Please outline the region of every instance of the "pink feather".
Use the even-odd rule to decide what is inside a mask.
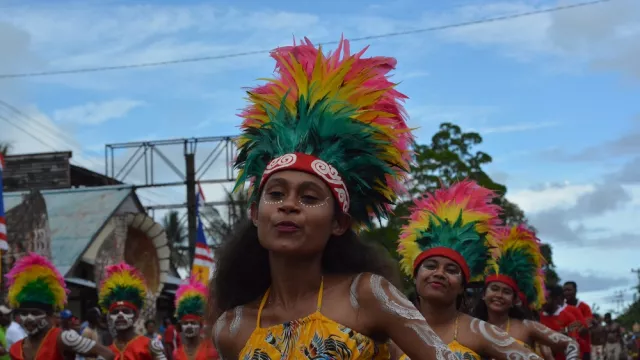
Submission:
[[[177,307],[180,300],[181,300],[185,293],[190,292],[196,292],[200,294],[207,299],[208,293],[207,287],[199,281],[196,277],[193,276],[188,279],[186,283],[180,285],[176,292],[175,297],[175,306]]]
[[[69,290],[66,287],[66,283],[64,278],[53,264],[44,256],[34,253],[30,253],[18,260],[13,267],[5,276],[7,279],[7,287],[12,286],[15,282],[16,278],[22,273],[29,270],[32,266],[40,266],[48,268],[54,273],[57,281],[60,285],[69,294]]]

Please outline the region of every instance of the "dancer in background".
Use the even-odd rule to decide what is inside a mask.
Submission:
[[[65,330],[53,326],[53,313],[62,310],[66,304],[68,291],[64,279],[52,263],[42,256],[37,254],[30,254],[17,261],[7,275],[8,295],[9,304],[21,317],[27,337],[13,344],[9,352],[12,360],[63,360],[68,357],[74,357],[78,354],[85,356],[100,356],[107,360],[114,359],[114,354],[107,348],[98,344],[93,340],[82,337],[74,330]]]
[[[525,359],[541,359],[538,355],[509,336],[504,330],[461,312],[466,284],[483,278],[490,256],[490,247],[496,245],[493,238],[500,222],[499,215],[501,208],[492,204],[495,194],[471,181],[463,181],[427,194],[415,202],[408,223],[402,230],[397,251],[402,256],[401,266],[405,273],[414,279],[418,298],[418,307],[436,333],[460,359],[479,360],[482,356],[500,360]]]
[[[581,314],[572,310],[564,302],[564,297],[562,287],[558,286],[552,286],[548,289],[545,303],[540,314],[540,322],[547,327],[555,331],[569,336],[573,339],[580,345],[581,341],[579,332],[582,327],[581,319],[577,317]],[[561,353],[555,353],[556,360],[563,360],[565,356]]]
[[[556,353],[564,353],[566,360],[579,360],[579,343],[567,336],[552,330],[538,322],[532,320],[527,309],[539,310],[545,301],[544,275],[542,267],[544,263],[544,258],[540,251],[540,244],[535,234],[523,225],[499,230],[497,238],[498,247],[494,253],[494,258],[491,262],[486,278],[482,301],[477,304],[472,315],[478,318],[484,320],[504,330],[517,341],[533,349],[535,343],[547,346]]]
[[[247,92],[251,103],[244,112],[236,166],[240,171],[238,187],[251,180],[251,222],[237,233],[237,238],[224,243],[217,251],[217,264],[212,288],[213,302],[222,315],[214,326],[216,347],[222,358],[287,359],[327,358],[352,359],[384,359],[389,357],[387,342],[391,337],[403,351],[418,359],[453,359],[453,355],[435,335],[423,317],[389,280],[397,279],[388,255],[360,241],[354,229],[371,224],[371,214],[384,219],[394,201],[409,167],[411,136],[399,101],[405,98],[385,76],[395,67],[395,59],[383,57],[364,58],[364,50],[352,55],[348,41],[340,41],[335,53],[327,55],[306,40],[300,45],[275,49],[272,54],[276,61],[276,79]]]
[[[174,357],[175,360],[202,360],[217,359],[218,355],[210,339],[202,340],[203,323],[206,306],[207,292],[207,288],[197,279],[192,277],[178,288],[175,298],[176,316],[180,324],[183,338],[181,344],[175,352]]]
[[[152,340],[142,335],[136,335],[134,325],[138,318],[143,305],[147,290],[144,279],[138,270],[128,264],[122,263],[106,267],[105,277],[100,285],[99,294],[99,304],[103,311],[107,313],[108,325],[115,335],[112,343],[109,347],[116,355],[116,360],[162,360],[166,359],[161,341],[157,339]]]

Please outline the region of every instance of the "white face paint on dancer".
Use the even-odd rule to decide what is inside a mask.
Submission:
[[[35,335],[44,330],[49,328],[51,324],[50,320],[45,311],[38,309],[21,309],[19,313],[22,321],[22,326],[27,334],[31,336]]]
[[[193,320],[188,320],[184,321],[184,320],[180,322],[182,330],[183,335],[188,338],[191,338],[199,336],[201,332],[201,326],[200,322]]]
[[[108,316],[109,325],[113,327],[117,331],[124,331],[130,329],[134,324],[137,317],[137,313],[129,307],[121,306],[114,307],[109,313]]]

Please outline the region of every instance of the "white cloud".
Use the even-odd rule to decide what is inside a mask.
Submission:
[[[575,205],[579,197],[594,190],[594,185],[588,184],[572,184],[566,183],[564,184],[546,184],[540,189],[530,189],[518,190],[508,193],[507,198],[511,201],[517,204],[527,213],[535,213],[556,208],[569,208]]]
[[[124,99],[115,99],[117,100],[106,101],[97,103],[91,102],[86,104],[58,110],[54,111],[53,117],[57,122],[82,124],[87,125],[95,125],[103,123],[110,120],[125,117],[129,112],[138,107],[144,105],[144,102]]]
[[[523,123],[508,125],[492,127],[481,128],[473,131],[477,131],[482,134],[504,133],[521,132],[541,129],[555,127],[560,124],[556,122],[533,122],[531,123]]]

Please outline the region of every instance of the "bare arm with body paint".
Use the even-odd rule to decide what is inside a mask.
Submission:
[[[480,353],[496,360],[544,360],[532,350],[519,343],[503,330],[493,325],[473,317],[470,322],[469,329],[473,335],[477,337],[479,354]]]
[[[554,331],[540,323],[534,321],[524,320],[523,323],[527,328],[532,339],[538,343],[547,346],[556,352],[563,352],[567,360],[579,360],[579,350],[578,343],[573,339],[563,334]]]
[[[165,354],[163,345],[160,339],[154,339],[150,341],[149,348],[151,354],[153,359],[156,360],[166,360],[166,356]]]
[[[447,347],[430,327],[423,316],[407,298],[396,288],[381,276],[370,274],[360,274],[354,279],[351,289],[351,304],[361,312],[363,318],[370,322],[369,325],[375,332],[391,339],[403,353],[414,360],[458,360],[455,356]]]
[[[71,352],[85,356],[98,357],[98,356],[106,360],[111,360],[116,358],[112,351],[108,348],[99,344],[95,341],[89,338],[83,337],[73,330],[65,330],[60,333],[58,340],[58,344],[64,351]]]

